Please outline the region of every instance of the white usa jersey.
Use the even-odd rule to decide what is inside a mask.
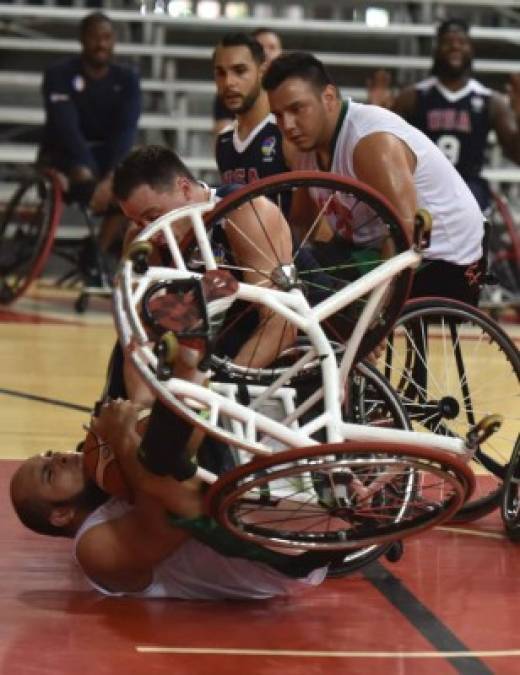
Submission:
[[[337,137],[330,171],[346,177],[357,179],[353,164],[354,151],[359,141],[370,134],[384,132],[392,134],[402,140],[414,154],[416,161],[414,176],[418,208],[426,208],[432,216],[433,226],[430,246],[425,252],[426,259],[438,259],[461,265],[467,265],[479,260],[482,255],[482,245],[484,217],[475,199],[459,174],[438,148],[421,132],[410,125],[397,115],[383,108],[348,101],[348,108]],[[319,170],[315,152],[296,153],[294,168],[304,170]],[[352,236],[354,243],[363,243],[377,237],[377,231],[356,233],[354,221]],[[315,189],[310,195],[319,206],[331,195],[327,190]],[[348,203],[336,205],[338,214],[349,207]],[[340,220],[332,225],[342,234]]]

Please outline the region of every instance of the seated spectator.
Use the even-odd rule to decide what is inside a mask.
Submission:
[[[113,168],[130,150],[135,140],[141,107],[141,97],[139,79],[136,73],[128,67],[112,63],[115,33],[111,20],[99,11],[85,16],[80,25],[81,54],[55,64],[44,73],[43,92],[46,116],[39,163],[57,169],[63,186],[70,199],[90,208],[96,214],[104,214],[99,240],[99,248],[104,251],[110,246],[123,222],[120,212],[113,205],[111,184]]]

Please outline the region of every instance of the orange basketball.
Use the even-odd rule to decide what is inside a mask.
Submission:
[[[113,496],[129,500],[131,499],[131,492],[125,481],[121,470],[116,458],[109,446],[105,443],[93,431],[88,431],[83,447],[83,453],[84,457],[83,462],[85,474],[88,478],[92,480],[104,491]]]
[[[87,434],[83,447],[83,460],[85,475],[92,480],[104,491],[113,496],[130,501],[132,497],[131,491],[125,480],[119,464],[110,447],[98,436],[91,429]],[[143,415],[136,424],[136,431],[142,436],[147,427],[149,411],[143,411]]]

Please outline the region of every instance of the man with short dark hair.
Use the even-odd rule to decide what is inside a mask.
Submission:
[[[241,184],[252,183],[264,177],[284,172],[288,169],[284,156],[283,139],[269,108],[269,103],[266,92],[262,89],[261,80],[267,64],[263,48],[255,39],[244,33],[233,33],[225,36],[216,47],[213,57],[214,78],[217,86],[218,96],[233,113],[235,117],[234,121],[220,132],[216,141],[216,160],[222,180],[227,184]]]
[[[292,162],[293,169],[328,171],[359,180],[375,189],[388,199],[399,215],[408,234],[412,234],[415,215],[418,208],[425,208],[431,213],[433,221],[431,244],[426,250],[422,268],[415,274],[412,295],[437,295],[451,297],[476,304],[479,293],[478,279],[481,259],[484,218],[475,199],[459,175],[436,146],[423,134],[393,113],[378,107],[359,104],[350,100],[342,101],[337,87],[321,62],[309,53],[292,53],[278,58],[270,65],[262,83],[268,93],[271,109],[284,136],[298,150]],[[355,246],[358,234],[354,214],[345,219],[350,212],[348,203],[336,203],[336,198],[314,189],[312,197],[302,191],[294,197],[290,223],[323,207],[327,209],[325,215],[346,251]]]
[[[431,76],[411,86],[405,88],[394,97],[391,91],[389,74],[384,71],[378,71],[369,82],[369,99],[371,103],[389,108],[426,134],[440,149],[459,172],[475,196],[482,210],[486,210],[490,203],[490,189],[482,174],[489,131],[494,130],[505,155],[512,160],[520,164],[520,75],[511,75],[509,87],[510,106],[504,96],[482,84],[471,75],[474,50],[467,23],[454,17],[441,23],[437,30]]]
[[[135,224],[128,234],[127,241],[131,240],[139,230],[171,210],[213,199],[217,201],[230,192],[229,186],[211,188],[197,181],[189,170],[174,152],[161,146],[145,146],[134,151],[117,167],[114,177],[114,193],[125,215]],[[246,282],[264,287],[272,285],[271,274],[283,263],[290,263],[292,259],[292,243],[290,230],[285,219],[275,204],[265,198],[260,197],[231,213],[212,235],[212,241],[218,241],[223,256],[233,258],[224,262],[226,266]],[[296,330],[280,315],[273,312],[263,305],[258,305],[255,312],[244,313],[243,321],[239,321],[227,335],[226,342],[234,340],[239,352],[225,355],[233,356],[233,361],[247,368],[262,367],[271,363],[283,349],[293,343]],[[180,242],[191,226],[181,220],[173,223],[176,236]]]
[[[272,29],[262,27],[255,30],[250,36],[262,45],[265,57],[265,61],[267,65],[282,53],[282,44],[280,35]],[[215,123],[214,131],[217,134],[232,123],[234,119],[234,113],[228,108],[219,95],[214,97],[213,111],[213,115]]]

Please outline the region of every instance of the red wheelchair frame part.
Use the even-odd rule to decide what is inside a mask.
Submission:
[[[509,235],[511,243],[511,249],[503,252],[503,258],[516,262],[516,266],[520,268],[520,236],[516,228],[508,203],[502,196],[497,193],[492,191],[491,193],[493,201],[500,215]]]
[[[370,455],[384,451],[390,455],[402,455],[442,463],[456,471],[462,491],[459,501],[452,506],[442,517],[426,523],[411,530],[387,537],[386,542],[394,541],[430,528],[452,518],[456,512],[471,496],[475,489],[476,481],[474,473],[467,464],[459,457],[442,451],[416,446],[404,446],[390,442],[343,441],[343,442],[298,448],[275,453],[267,457],[256,457],[250,462],[235,468],[225,474],[212,484],[205,496],[205,512],[221,523],[226,509],[231,500],[229,495],[220,498],[221,492],[237,480],[248,475],[253,472],[259,472],[275,464],[282,464],[286,462],[305,459],[310,455],[321,455],[350,453]],[[381,540],[376,543],[385,543]]]

